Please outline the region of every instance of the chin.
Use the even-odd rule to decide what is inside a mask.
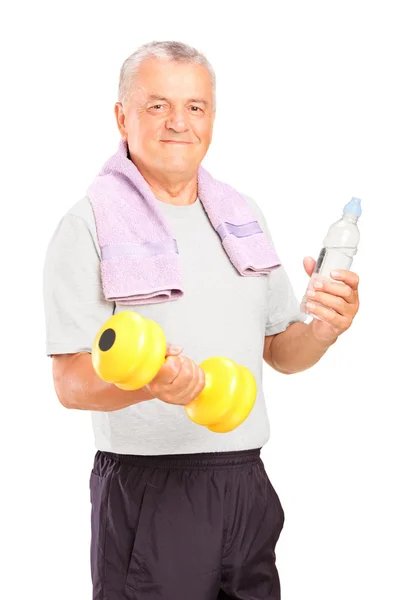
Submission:
[[[173,174],[182,174],[187,173],[193,169],[193,167],[192,163],[177,161],[178,162],[168,163],[164,163],[163,167],[163,171],[172,175]]]

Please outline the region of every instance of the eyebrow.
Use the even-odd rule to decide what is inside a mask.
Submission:
[[[171,102],[168,98],[153,94],[148,97],[148,101],[162,101]],[[192,98],[188,100],[189,103],[193,103],[202,104],[207,107],[209,102],[205,101],[207,100],[201,99]]]

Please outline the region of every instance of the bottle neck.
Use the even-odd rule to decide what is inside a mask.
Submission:
[[[355,215],[348,213],[343,213],[343,219],[351,223],[356,224],[358,220],[359,217],[358,217]]]

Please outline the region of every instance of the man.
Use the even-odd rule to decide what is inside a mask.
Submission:
[[[242,277],[231,264],[199,198],[198,170],[211,142],[215,113],[215,75],[204,55],[179,42],[148,43],[126,60],[120,74],[119,100],[114,107],[118,128],[127,149],[126,156],[142,174],[178,244],[184,284],[184,295],[173,301],[124,304],[105,298],[100,267],[103,250],[89,197],[77,202],[61,220],[50,243],[45,262],[44,281],[48,355],[53,357],[53,371],[56,394],[64,407],[91,411],[97,451],[90,479],[92,510],[91,564],[94,600],[150,599],[177,600],[254,599],[279,600],[280,584],[275,562],[275,547],[284,523],[284,510],[261,462],[260,451],[269,438],[269,426],[262,386],[262,360],[281,373],[295,373],[312,367],[351,324],[358,309],[358,276],[346,270],[335,275],[339,283],[328,283],[311,298],[310,311],[321,318],[306,324],[283,266],[271,270],[267,276]],[[90,352],[98,329],[114,312],[130,309],[161,324],[168,341],[166,361],[155,378],[141,390],[127,391],[99,380],[93,369]],[[181,408],[197,397],[205,385],[204,374],[197,363],[213,355],[227,356],[250,369],[257,380],[258,396],[250,416],[234,431],[219,435],[191,422]],[[243,196],[266,236],[271,239],[263,213],[253,199]],[[306,273],[311,275],[315,262],[308,257],[304,262]]]

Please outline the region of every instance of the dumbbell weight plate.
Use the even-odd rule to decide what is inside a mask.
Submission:
[[[92,362],[97,375],[103,380],[116,385],[122,389],[131,390],[139,389],[147,384],[154,378],[165,361],[166,347],[166,339],[162,328],[154,321],[144,318],[134,311],[123,311],[114,315],[104,323],[103,327],[99,330],[92,347]]]
[[[216,432],[230,431],[239,425],[242,420],[247,417],[254,403],[256,395],[256,383],[254,377],[249,370],[222,356],[215,356],[205,360],[199,365],[205,373],[205,387],[196,399],[184,407],[186,413],[193,422],[203,425]]]
[[[253,408],[256,399],[257,391],[256,382],[254,376],[249,369],[238,364],[237,366],[241,373],[242,383],[240,387],[241,391],[240,396],[233,405],[231,411],[219,422],[208,426],[208,429],[216,433],[226,433],[235,429],[245,421]]]

